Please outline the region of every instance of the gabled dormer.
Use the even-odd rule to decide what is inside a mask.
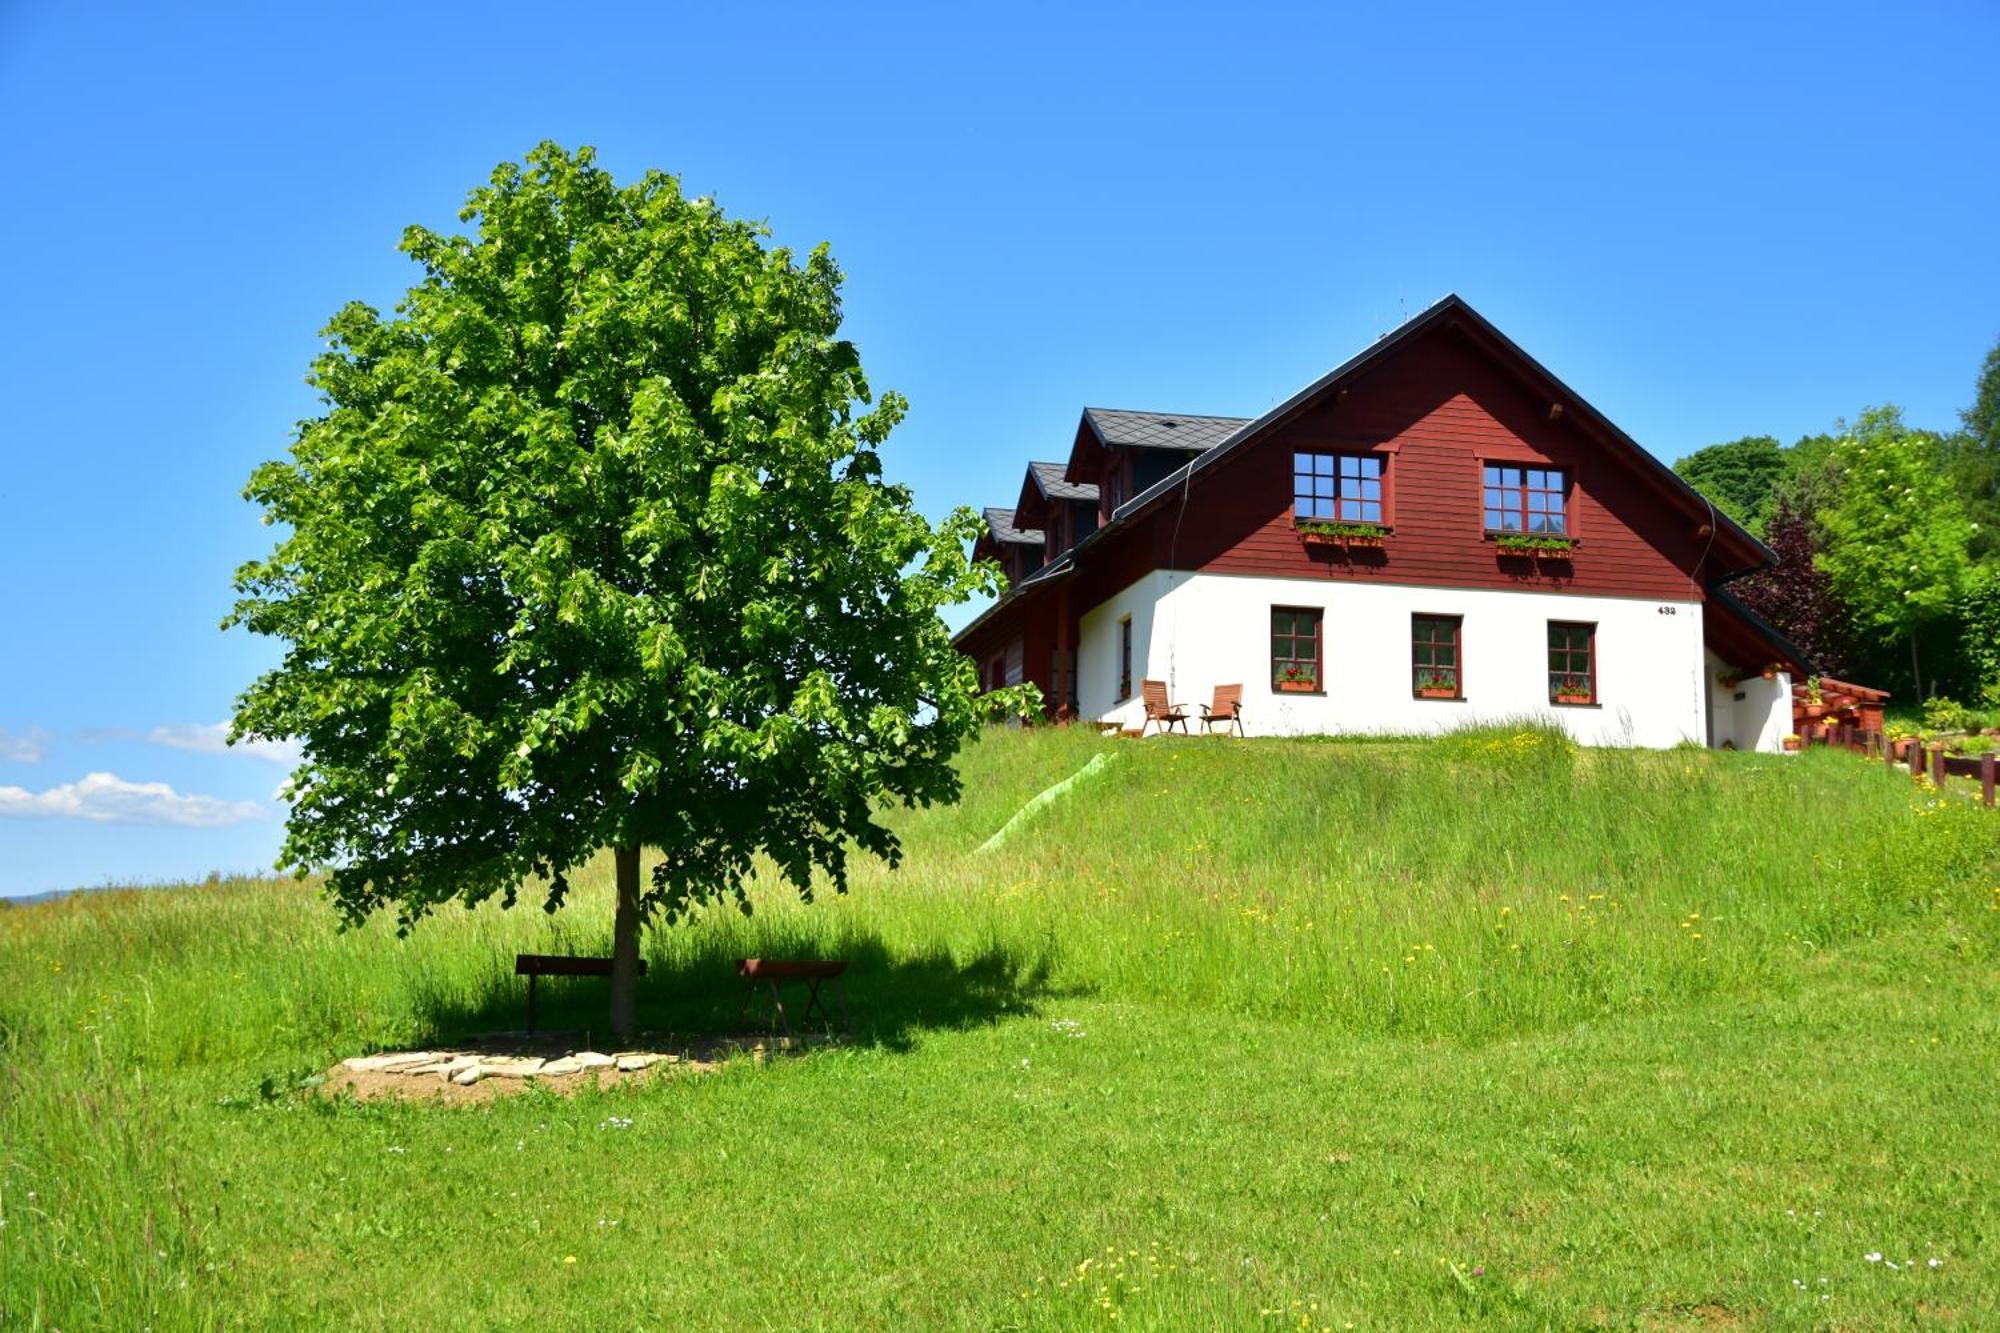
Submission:
[[[1099,525],[1100,502],[1098,486],[1068,481],[1064,464],[1048,462],[1030,462],[1015,513],[1016,526],[1040,528],[1044,536],[1044,563],[1052,562]]]
[[[972,555],[975,560],[991,559],[1000,564],[1010,586],[1018,583],[1042,564],[1045,547],[1045,534],[1038,529],[1023,529],[1015,525],[1015,510],[989,507],[982,512],[988,529],[975,544]]]
[[[1085,408],[1064,473],[1067,482],[1095,484],[1099,494],[1099,523],[1108,521],[1122,505],[1250,423],[1246,418]]]

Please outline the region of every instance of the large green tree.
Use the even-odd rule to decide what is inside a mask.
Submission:
[[[1908,642],[1916,694],[1924,694],[1923,671],[1918,645],[1923,627],[1949,613],[1965,588],[1971,566],[1967,548],[1974,528],[1944,467],[1941,442],[1936,435],[1906,427],[1894,406],[1866,411],[1831,448],[1830,465],[1838,480],[1835,498],[1817,514],[1826,539],[1820,559],[1836,595],[1850,607],[1865,628]]]
[[[354,303],[333,318],[310,375],[325,409],[299,426],[289,459],[260,466],[246,491],[285,532],[272,554],[239,570],[233,623],[283,641],[284,659],[240,696],[235,732],[301,740],[282,864],[320,872],[348,920],[393,906],[406,929],[439,903],[479,901],[543,883],[548,911],[562,904],[570,872],[605,847],[615,851],[612,1030],[633,1031],[641,925],[719,898],[742,904],[760,855],[808,899],[817,873],[844,891],[849,848],[898,860],[881,808],[956,799],[953,755],[984,712],[973,665],[954,652],[939,610],[995,585],[963,552],[978,526],[966,510],[933,527],[883,475],[878,451],[906,408],[895,393],[873,398],[853,346],[839,338],[841,275],[823,245],[801,259],[657,171],[621,188],[593,159],[546,143],[469,195],[463,236],[410,227],[401,243],[423,272],[391,318]]]
[[[1948,455],[1951,471],[1968,514],[1979,526],[1972,539],[1972,555],[1982,562],[2000,561],[2000,343],[1987,353],[1976,381],[1974,403],[1962,412],[1963,430],[1949,440]]]
[[[1775,507],[1775,490],[1787,467],[1786,453],[1775,438],[1768,436],[1747,436],[1725,443],[1709,446],[1689,454],[1674,464],[1674,470],[1730,517],[1754,533],[1761,534]]]
[[[1797,512],[1812,514],[1834,503],[1839,493],[1839,475],[1834,460],[1835,447],[1850,433],[1847,422],[1836,421],[1834,432],[1802,436],[1785,450],[1785,467],[1775,486],[1770,503],[1770,512],[1774,517],[1778,509],[1788,507]]]
[[[1960,414],[1967,432],[1983,445],[1994,450],[2000,450],[2000,341],[1986,355],[1976,381],[1974,403]]]

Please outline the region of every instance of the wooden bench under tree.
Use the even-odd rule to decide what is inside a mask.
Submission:
[[[788,982],[804,983],[807,988],[807,1002],[801,1017],[802,1024],[810,1022],[816,1010],[832,1026],[834,1019],[823,1003],[821,992],[823,983],[834,982],[841,1008],[840,1024],[843,1029],[849,1027],[844,978],[849,963],[843,960],[815,961],[752,958],[739,961],[738,972],[745,979],[747,988],[739,1020],[747,1018],[752,1003],[763,997],[763,988],[767,986],[774,1019],[788,1038],[792,1033],[783,1001],[782,984]]]
[[[611,976],[613,959],[554,955],[518,954],[516,960],[516,974],[528,977],[527,1002],[527,1030],[532,1033],[536,1027],[537,1005],[537,979],[541,976]],[[647,963],[642,958],[638,963],[638,974],[645,975]]]

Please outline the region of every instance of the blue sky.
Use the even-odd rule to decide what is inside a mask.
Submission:
[[[389,306],[414,272],[393,247],[405,223],[450,224],[467,189],[541,139],[594,144],[620,178],[658,166],[801,246],[828,239],[848,273],[849,325],[875,384],[905,391],[914,409],[886,455],[927,511],[1012,500],[1028,457],[1061,457],[1083,404],[1253,415],[1453,289],[1664,459],[1747,432],[1793,437],[1889,399],[1919,424],[1950,426],[2000,328],[2000,118],[1990,93],[2000,29],[1995,5],[1537,11],[1519,6],[1314,6],[1289,12],[1148,5],[1079,16],[1080,7],[474,7],[431,14],[391,6],[90,7],[17,0],[0,7],[0,123],[13,129],[0,222],[0,382],[7,404],[0,431],[0,894],[266,867],[279,841],[284,755],[216,753],[214,729],[272,647],[219,630],[232,569],[270,541],[239,488],[314,404],[301,378],[324,320],[348,298]]]

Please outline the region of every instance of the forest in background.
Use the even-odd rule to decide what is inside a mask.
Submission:
[[[1911,426],[1894,404],[1867,408],[1855,418],[1785,446],[1769,435],[1752,435],[1697,450],[1674,464],[1676,472],[1769,546],[1779,559],[1775,568],[1731,583],[1729,590],[1803,650],[1820,675],[1891,690],[1901,706],[1929,705],[1929,714],[2000,709],[2000,342],[1987,355],[1957,429],[1945,432]]]

